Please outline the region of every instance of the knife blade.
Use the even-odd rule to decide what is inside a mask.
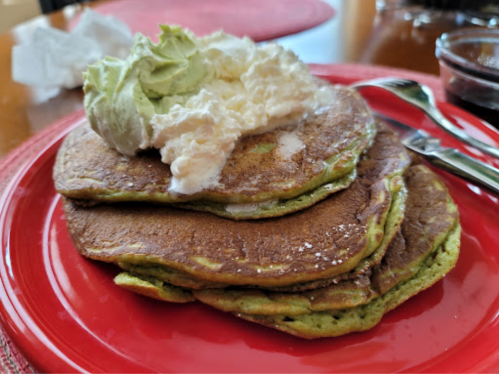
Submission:
[[[493,167],[466,155],[453,148],[442,147],[440,144],[440,139],[434,137],[422,130],[415,129],[398,121],[379,113],[375,113],[375,116],[387,123],[393,129],[399,133],[402,142],[405,147],[424,157],[428,161],[435,166],[488,189],[494,193],[499,194],[499,169]]]

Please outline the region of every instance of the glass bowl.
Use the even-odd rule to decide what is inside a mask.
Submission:
[[[485,120],[499,129],[499,29],[475,28],[461,29],[443,34],[436,42],[436,55],[439,60],[440,68],[440,74],[444,87],[447,101],[457,105]]]

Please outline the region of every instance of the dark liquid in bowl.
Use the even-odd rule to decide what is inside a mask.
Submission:
[[[464,109],[473,114],[486,121],[494,127],[499,129],[499,110],[497,109],[490,108],[487,101],[480,102],[480,104],[469,101],[453,93],[448,90],[445,90],[446,100],[451,103],[459,107]]]

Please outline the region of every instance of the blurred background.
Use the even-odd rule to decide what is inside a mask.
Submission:
[[[276,42],[293,51],[306,63],[332,64],[365,64],[399,68],[438,76],[440,72],[439,62],[435,54],[435,40],[444,33],[453,30],[472,27],[499,31],[499,0],[324,0],[333,10],[326,18],[302,31],[277,38],[261,38],[262,42]],[[148,0],[96,0],[90,1],[58,0],[0,0],[0,83],[0,157],[33,134],[68,114],[81,109],[83,94],[81,88],[60,91],[58,95],[12,81],[11,66],[11,51],[14,46],[30,39],[34,29],[51,27],[67,31],[74,27],[84,8],[90,7],[104,14],[128,15],[131,20],[141,20],[140,16],[134,17],[138,6],[147,15]],[[233,8],[239,8],[233,4],[253,4],[250,0],[208,0],[199,4],[218,4],[224,1]],[[311,5],[312,0],[269,0],[268,4],[298,4]],[[287,21],[281,12],[274,18],[252,28],[258,31],[262,26]],[[492,61],[497,61],[499,70],[499,51],[490,48]],[[188,0],[180,0],[175,3],[182,5],[191,17]],[[211,19],[217,15],[198,10],[198,16]],[[493,89],[499,96],[499,81]],[[164,0],[165,4],[171,4],[173,0]],[[476,97],[476,89],[469,95]],[[289,18],[297,14],[295,13],[288,13]],[[249,18],[244,14],[240,21]],[[491,105],[497,101],[495,95]]]
[[[434,55],[434,41],[444,32],[463,27],[499,27],[499,0],[323,0],[332,6],[336,14],[328,21],[312,29],[275,40],[284,46],[293,50],[307,63],[319,63],[358,62],[398,67],[434,74],[438,74],[438,64],[435,58],[433,65],[421,61]],[[0,33],[5,33],[17,25],[43,14],[51,13],[68,5],[78,3],[93,6],[104,1],[44,0],[0,0]],[[393,54],[394,49],[399,52]]]
[[[499,27],[499,0],[323,0],[332,6],[335,11],[335,16],[323,24],[300,33],[275,40],[286,47],[294,50],[307,63],[332,63],[354,61],[400,67],[434,74],[438,74],[438,64],[429,65],[421,63],[421,59],[434,54],[434,40],[444,32],[461,27],[479,26],[484,27]],[[22,22],[30,20],[39,15],[51,13],[68,5],[77,3],[91,6],[104,1],[46,0],[0,0],[0,33],[6,32]],[[396,48],[400,53],[385,53]],[[412,59],[407,59],[408,52],[412,55]]]

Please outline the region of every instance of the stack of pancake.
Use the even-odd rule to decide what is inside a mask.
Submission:
[[[127,157],[108,147],[88,125],[81,126],[68,135],[60,149],[54,169],[55,188],[62,194],[69,232],[77,249],[82,255],[95,260],[115,263],[124,270],[114,279],[117,285],[138,293],[165,301],[185,303],[197,300],[240,317],[305,338],[331,337],[374,327],[385,313],[441,279],[456,263],[459,251],[460,226],[457,209],[443,183],[428,168],[409,156],[395,133],[380,121],[376,121],[360,96],[348,88],[337,86],[337,103],[299,124],[245,137],[238,142],[221,173],[218,186],[192,195],[172,194],[169,190],[172,175],[168,165],[162,164],[158,151],[146,151],[134,157]]]

